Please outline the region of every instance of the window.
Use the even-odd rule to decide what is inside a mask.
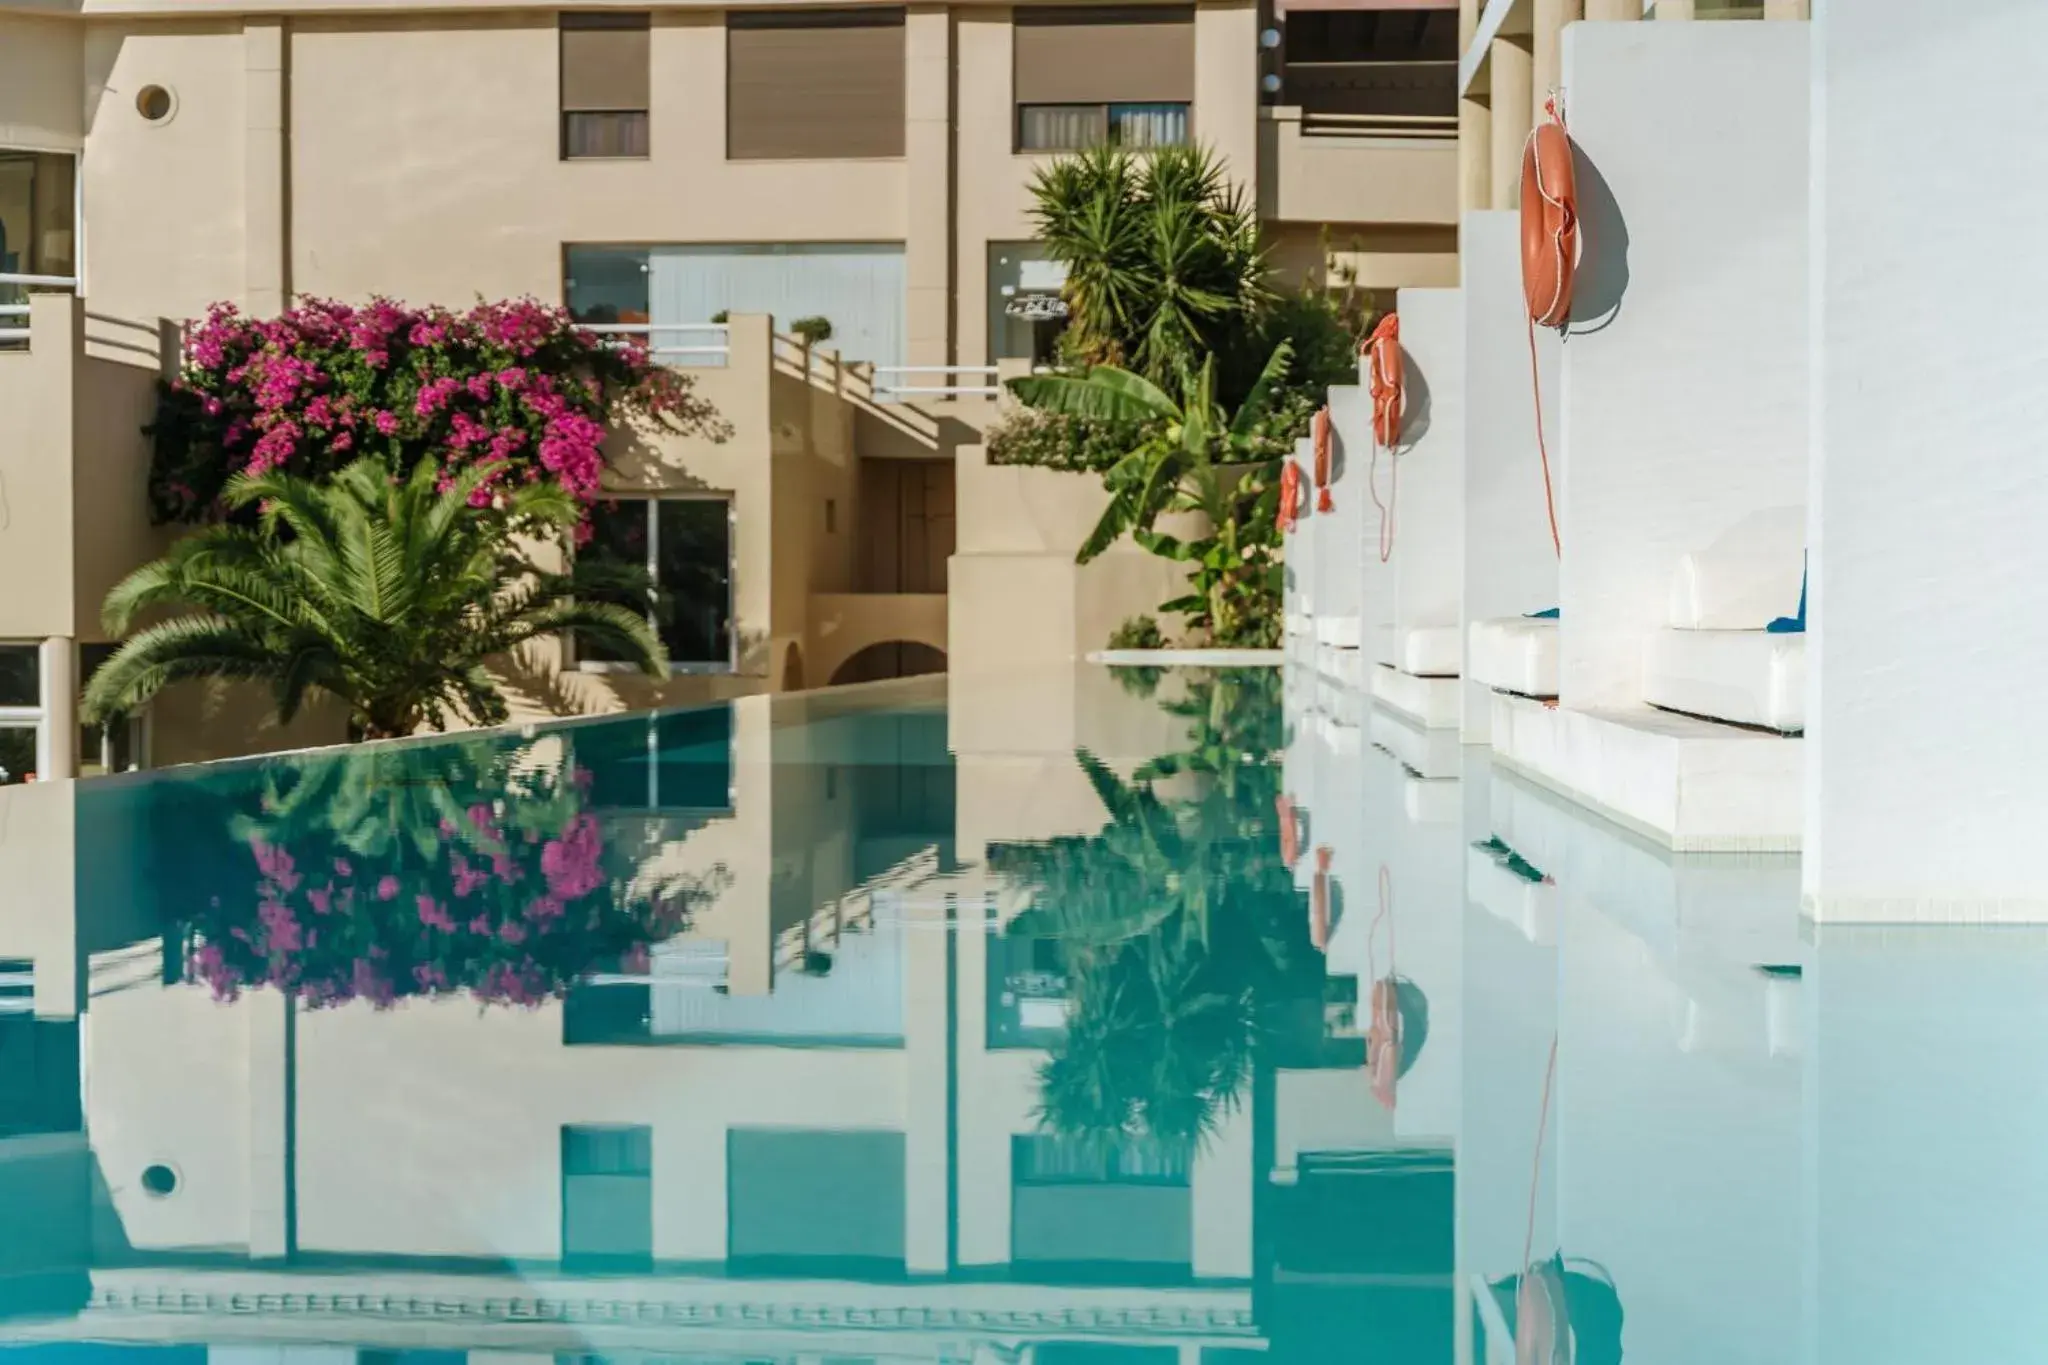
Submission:
[[[0,644],[0,787],[34,780],[41,765],[42,687],[39,648],[33,644]]]
[[[75,161],[69,154],[0,150],[0,277],[36,275],[63,277],[75,276]],[[28,326],[28,287],[0,278],[0,349],[26,345],[24,334]]]
[[[571,246],[565,247],[565,304],[574,322],[591,324],[644,324],[649,322],[649,251],[643,247]]]
[[[652,1185],[651,1128],[635,1126],[564,1126],[561,1131],[562,1237],[564,1265],[582,1269],[646,1269],[652,1261]]]
[[[1103,144],[1139,149],[1184,145],[1188,140],[1188,105],[1184,103],[1150,103],[1142,104],[1070,105],[1019,105],[1017,149],[1026,152],[1079,150]]]
[[[1044,1133],[1012,1137],[1012,1262],[1075,1266],[1114,1263],[1185,1269],[1192,1260],[1192,1209],[1188,1155],[1140,1138],[1104,1144],[1078,1142]]]
[[[1051,364],[1056,357],[1057,339],[1066,324],[1068,309],[1062,295],[1066,273],[1064,263],[1046,258],[1043,246],[1035,242],[990,242],[988,248],[989,361],[1026,358],[1036,364]]]
[[[146,717],[137,715],[103,727],[81,725],[78,754],[80,776],[91,776],[135,771],[144,766]],[[79,646],[81,690],[96,673],[120,646],[107,643],[87,643]]]
[[[905,1243],[906,1143],[899,1132],[732,1128],[727,1134],[728,1258],[756,1270],[822,1274],[901,1273]]]
[[[1069,150],[1107,143],[1140,148],[1176,145],[1189,141],[1189,111],[1193,98],[1193,11],[1184,8],[1094,9],[1046,7],[1018,10],[1014,38],[1014,94],[1017,105],[1016,148],[1024,152]]]
[[[646,567],[654,589],[648,618],[670,653],[671,667],[686,671],[722,671],[734,667],[732,623],[732,540],[729,500],[715,497],[613,499],[591,509],[592,539],[578,554]],[[578,663],[600,669],[619,661],[592,642],[578,641]]]
[[[646,13],[598,13],[561,14],[559,21],[560,58],[561,155],[564,159],[643,158],[649,156],[649,22]]]
[[[894,366],[903,363],[906,285],[903,245],[898,243],[733,243],[645,245],[567,245],[564,250],[565,303],[576,320],[594,324],[652,324],[651,345],[658,359],[670,364],[719,366],[726,363],[724,322],[734,315],[767,315],[781,329],[800,317],[825,317],[833,327],[830,343],[847,360]]]
[[[727,26],[727,155],[729,159],[900,157],[904,154],[906,112],[905,91],[904,15],[902,10],[728,11]]]
[[[43,732],[47,723],[39,645],[28,643],[0,643],[0,787],[33,780],[49,761]],[[77,754],[80,776],[137,770],[144,763],[144,718],[137,716],[105,728],[80,726]],[[118,646],[110,644],[79,645],[82,687]]]

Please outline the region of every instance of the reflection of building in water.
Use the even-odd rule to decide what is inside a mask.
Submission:
[[[224,1005],[179,975],[184,950],[150,923],[164,851],[136,854],[148,822],[126,783],[11,793],[0,871],[14,892],[0,908],[0,984],[33,1008],[6,1013],[0,1164],[6,1207],[48,1213],[0,1232],[0,1320],[22,1305],[54,1320],[0,1328],[10,1338],[356,1344],[366,1349],[629,1354],[677,1347],[746,1359],[1079,1360],[1061,1342],[1122,1342],[1142,1361],[1254,1344],[1256,1129],[1273,1124],[1272,1085],[1229,1113],[1199,1152],[1081,1148],[1039,1130],[1037,1066],[1062,1025],[1057,955],[999,934],[1008,892],[966,868],[957,808],[995,811],[1021,763],[1048,774],[1072,765],[1071,747],[993,754],[937,711],[889,714],[886,726],[761,700],[734,705],[724,722],[669,717],[569,735],[611,844],[630,849],[640,881],[721,871],[726,878],[687,934],[556,1002],[484,1009],[465,996],[296,1009],[267,989]],[[1085,782],[1039,792],[1039,816],[1085,827],[1104,818]]]

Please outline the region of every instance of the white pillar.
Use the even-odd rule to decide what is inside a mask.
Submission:
[[[2048,618],[2038,608],[2039,583],[2048,572],[2048,470],[2040,459],[2040,434],[2048,424],[2048,338],[2034,322],[2048,306],[2048,272],[2034,227],[2048,210],[2048,181],[2015,172],[2006,151],[2048,140],[2048,111],[2034,76],[2048,39],[2048,8],[2033,0],[1980,0],[1957,22],[1930,26],[1917,0],[1823,0],[1813,20],[1814,455],[1809,513],[1808,771],[1804,874],[1809,912],[1838,920],[2048,920],[2048,869],[2036,852],[2048,808],[2048,729],[2037,712],[2048,663]],[[1916,300],[1904,351],[1880,338],[1887,296],[1910,278]],[[1902,168],[1909,168],[1916,203],[1941,206],[1937,214],[1898,212]]]
[[[44,780],[60,780],[77,777],[79,760],[79,694],[76,641],[68,637],[51,637],[41,642],[40,659],[44,722],[40,745],[38,776]]]
[[[260,317],[282,312],[289,298],[287,164],[290,143],[285,131],[287,98],[286,37],[282,21],[253,19],[244,26],[244,303],[249,312]]]

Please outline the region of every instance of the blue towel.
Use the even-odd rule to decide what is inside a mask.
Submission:
[[[1774,619],[1765,627],[1768,633],[1781,634],[1806,633],[1807,594],[1806,571],[1802,569],[1802,584],[1798,609],[1796,617],[1782,617]]]
[[[1542,619],[1555,620],[1560,618],[1560,608],[1553,607],[1547,609],[1525,614],[1524,619]]]

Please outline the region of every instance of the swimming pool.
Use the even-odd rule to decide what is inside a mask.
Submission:
[[[1577,1362],[2033,1360],[2044,1310],[2031,1307],[2048,1186],[2048,1105],[2028,1081],[2048,1007],[2048,938],[2006,930],[1821,931],[1801,922],[1796,857],[1675,856],[1385,713],[1339,724],[1277,670],[1079,670],[982,682],[930,679],[498,734],[323,752],[0,793],[0,1357],[261,1351],[325,1365],[371,1353],[708,1361],[1512,1361],[1511,1322],[1575,1343]]]

